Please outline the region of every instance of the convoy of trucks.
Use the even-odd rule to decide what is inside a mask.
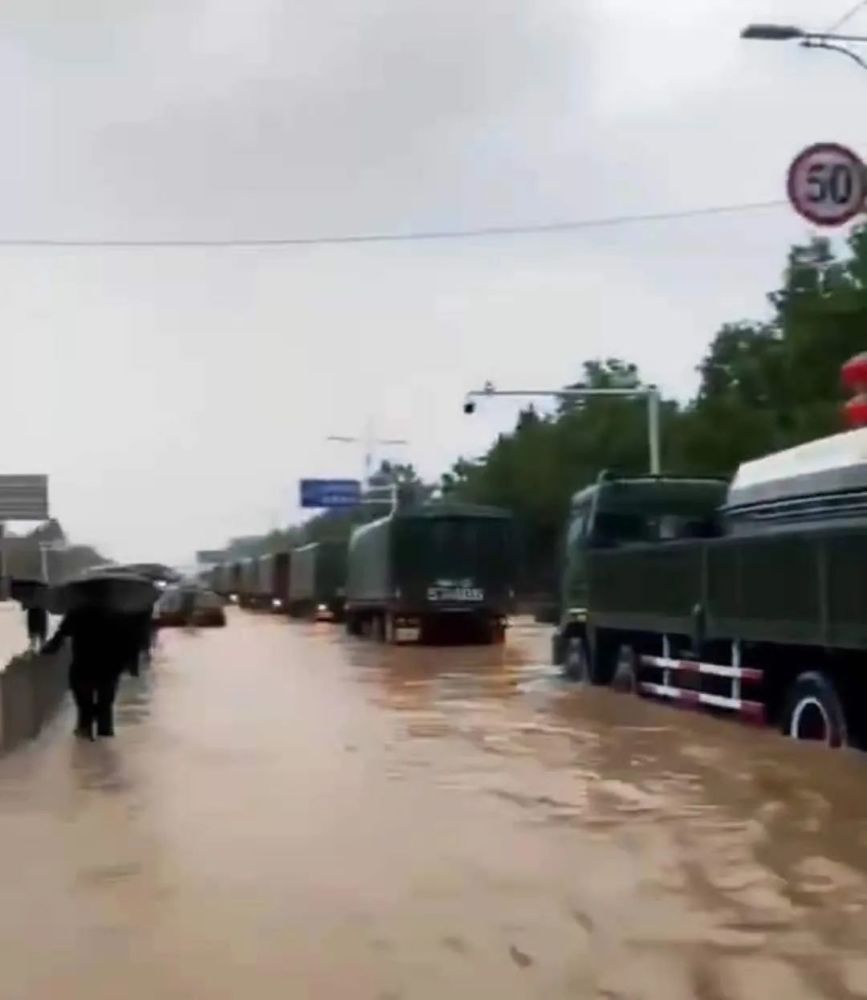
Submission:
[[[516,563],[513,519],[508,512],[494,508],[438,502],[400,510],[355,530],[349,542],[324,541],[285,551],[213,566],[204,576],[214,591],[245,608],[346,622],[350,634],[367,634],[393,642],[453,640],[502,642],[515,594]]]
[[[553,661],[571,678],[773,725],[795,739],[822,741],[831,746],[867,744],[867,428],[859,428],[743,464],[732,480],[668,475],[624,476],[605,474],[573,497],[568,524],[558,622],[552,643]],[[348,632],[397,643],[447,640],[501,642],[514,601],[516,560],[512,517],[504,510],[439,501],[401,509],[355,529],[347,545],[326,542],[214,568],[213,589],[245,606],[345,619]]]
[[[236,602],[243,608],[302,616],[313,614],[341,621],[344,602],[346,547],[344,543],[322,542],[287,551],[271,553],[215,565],[201,575],[212,590],[227,600]]]

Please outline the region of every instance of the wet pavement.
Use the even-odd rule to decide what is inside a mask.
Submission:
[[[345,638],[338,628],[235,613],[226,630],[164,633],[154,671],[126,684],[117,741],[93,745],[75,744],[65,716],[36,744],[0,762],[0,996],[23,1000],[352,998],[380,1000],[511,998],[733,998],[867,997],[867,757],[793,744],[777,736],[617,694],[565,686],[544,665],[548,633],[528,625],[514,630],[505,649],[392,649]]]

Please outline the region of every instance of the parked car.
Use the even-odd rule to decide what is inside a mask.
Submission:
[[[224,627],[226,622],[223,598],[207,588],[180,585],[166,588],[155,606],[154,616],[157,627],[181,627],[185,626],[208,627]]]

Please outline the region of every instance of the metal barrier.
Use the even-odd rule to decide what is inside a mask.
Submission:
[[[735,665],[726,665],[656,656],[642,655],[639,660],[642,666],[662,671],[662,683],[638,680],[637,689],[642,693],[675,701],[686,706],[708,706],[733,712],[751,721],[765,723],[765,708],[764,703],[742,699],[742,685],[760,683],[763,678],[763,670]],[[678,682],[681,678],[701,676],[702,674],[731,680],[731,693],[727,695],[713,694],[694,687],[680,686]]]

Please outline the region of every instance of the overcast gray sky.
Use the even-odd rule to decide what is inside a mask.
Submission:
[[[782,198],[786,166],[799,147],[823,138],[863,145],[867,75],[840,56],[737,39],[745,21],[775,19],[823,27],[847,6],[812,0],[275,0],[7,0],[0,13],[0,110],[4,139],[0,168],[0,237],[193,238],[307,236],[557,221]],[[463,391],[490,378],[503,387],[564,384],[594,355],[624,355],[672,392],[689,393],[695,365],[721,322],[765,313],[764,293],[777,281],[789,242],[806,235],[806,226],[786,207],[751,214],[457,242],[249,249],[0,249],[6,426],[0,471],[50,473],[54,510],[77,540],[95,542],[116,558],[186,559],[192,550],[293,520],[298,476],[356,473],[359,450],[322,441],[329,433],[359,433],[372,415],[381,434],[410,438],[407,456],[433,476],[460,453],[477,454],[514,418],[514,406],[498,404],[469,420],[460,413]]]

